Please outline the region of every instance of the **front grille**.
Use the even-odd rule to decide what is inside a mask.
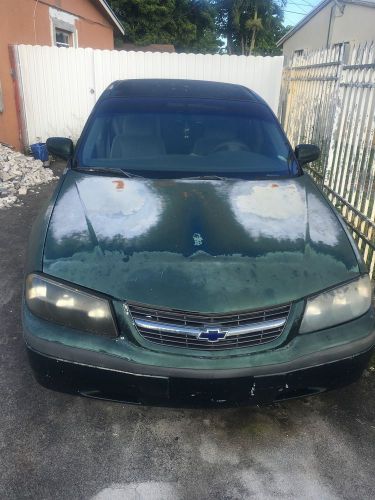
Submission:
[[[169,309],[157,308],[138,303],[129,302],[125,305],[126,311],[130,313],[138,331],[147,341],[167,346],[207,350],[217,350],[248,347],[265,344],[276,340],[282,333],[290,311],[290,304],[264,310],[250,311],[222,314],[206,314]]]

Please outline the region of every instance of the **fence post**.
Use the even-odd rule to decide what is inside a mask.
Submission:
[[[18,51],[18,47],[10,44],[8,48],[11,67],[14,95],[17,117],[18,130],[19,136],[19,140],[22,148],[26,150],[28,145],[28,140],[27,123],[25,117],[24,97],[23,93],[21,69],[20,64]]]
[[[340,121],[343,91],[340,85],[342,82],[343,68],[348,60],[350,48],[348,44],[344,44],[340,49],[339,60],[339,65],[337,66],[335,95],[334,100],[334,115],[331,132],[331,135],[328,152],[328,158],[326,163],[323,167],[322,185],[329,185],[329,181],[331,172],[336,150],[337,134]]]

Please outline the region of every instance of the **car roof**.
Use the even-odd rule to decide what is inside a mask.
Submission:
[[[113,82],[102,94],[102,98],[115,97],[142,97],[165,98],[177,97],[192,98],[204,98],[230,100],[245,100],[254,102],[265,103],[256,93],[241,85],[209,81],[178,79],[127,79]]]

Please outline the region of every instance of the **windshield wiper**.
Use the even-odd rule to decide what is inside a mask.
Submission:
[[[143,179],[145,177],[139,176],[141,175],[134,174],[125,170],[111,167],[105,168],[107,167],[83,167],[77,166],[73,169],[84,173],[103,174],[113,176],[121,177],[134,178],[139,178]]]
[[[233,179],[233,178],[223,176],[215,175],[198,175],[200,176],[183,177],[178,179],[187,180],[217,180],[222,181],[226,180]]]

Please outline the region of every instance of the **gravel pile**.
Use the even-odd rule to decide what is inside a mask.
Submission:
[[[12,206],[16,203],[21,203],[20,196],[26,195],[29,189],[37,185],[50,182],[54,177],[52,170],[44,167],[42,161],[34,159],[15,151],[4,145],[0,144],[0,209]]]

